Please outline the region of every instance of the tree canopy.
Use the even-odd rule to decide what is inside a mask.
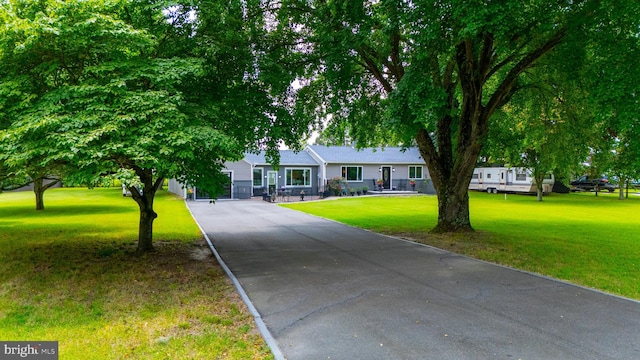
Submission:
[[[477,160],[492,128],[490,118],[528,85],[524,80],[525,75],[543,61],[566,76],[574,64],[584,64],[587,49],[600,47],[604,41],[614,45],[618,38],[637,38],[637,16],[624,16],[627,22],[612,26],[618,14],[638,14],[638,3],[632,0],[605,4],[598,1],[471,1],[463,0],[441,1],[293,1],[283,2],[277,9],[278,27],[290,46],[292,65],[302,58],[301,74],[305,86],[300,92],[298,113],[311,115],[319,111],[331,116],[331,124],[344,123],[359,146],[380,142],[391,133],[400,135],[405,144],[416,143],[428,167],[439,200],[439,216],[436,231],[470,230],[467,188]],[[550,57],[554,52],[566,55]],[[330,125],[339,130],[345,126]]]
[[[173,178],[217,195],[228,178],[221,173],[225,161],[239,159],[244,151],[264,147],[273,154],[281,140],[294,146],[308,129],[302,122],[295,122],[280,95],[284,90],[263,81],[262,76],[276,77],[273,71],[260,69],[260,64],[269,57],[256,44],[262,35],[263,16],[247,17],[243,2],[207,1],[181,3],[158,1],[47,1],[31,2],[11,0],[0,15],[8,21],[0,36],[0,57],[4,65],[0,77],[0,111],[7,120],[2,136],[4,163],[15,169],[38,168],[50,173],[52,165],[73,168],[65,175],[76,182],[93,184],[99,176],[114,175],[124,178],[137,178],[141,188],[130,185],[129,189],[140,208],[140,226],[138,250],[152,250],[153,200],[156,192],[166,178]]]

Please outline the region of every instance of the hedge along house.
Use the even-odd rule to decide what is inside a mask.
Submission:
[[[402,148],[396,147],[356,149],[348,146],[338,146],[308,145],[305,150],[320,164],[320,176],[322,184],[326,185],[329,180],[336,177],[344,179],[349,188],[362,188],[366,186],[369,190],[381,190],[419,191],[425,193],[434,193],[427,168],[417,148]]]

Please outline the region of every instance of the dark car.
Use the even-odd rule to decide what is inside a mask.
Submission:
[[[597,186],[598,191],[605,191],[612,192],[616,190],[616,186],[610,183],[609,183],[608,179],[602,177],[594,178],[585,175],[576,180],[570,182],[572,191],[594,191]]]

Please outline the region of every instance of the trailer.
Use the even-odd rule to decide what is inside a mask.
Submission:
[[[469,187],[470,190],[485,191],[489,193],[507,192],[518,193],[537,193],[537,186],[530,170],[523,168],[491,167],[483,167],[481,168],[475,168],[473,174]],[[552,191],[555,180],[553,174],[549,173],[544,177],[542,189],[544,194],[548,194]]]

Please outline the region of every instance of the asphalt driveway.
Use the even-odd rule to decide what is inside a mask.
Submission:
[[[640,359],[640,303],[475,260],[444,251],[350,227],[259,201],[220,201],[215,204],[188,202],[190,209],[254,305],[285,358],[291,360],[328,359],[597,359]]]

